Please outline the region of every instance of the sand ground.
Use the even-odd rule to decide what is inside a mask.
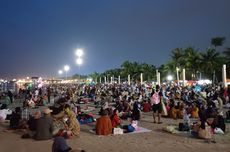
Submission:
[[[230,124],[227,125],[227,133],[224,135],[216,135],[215,139],[217,143],[208,143],[201,139],[196,139],[191,137],[187,134],[183,133],[179,134],[172,134],[162,131],[162,127],[171,124],[177,124],[183,120],[174,120],[167,118],[162,118],[163,124],[153,124],[152,113],[145,113],[142,115],[142,119],[138,125],[151,130],[151,132],[132,134],[117,135],[103,136],[98,136],[93,134],[88,131],[93,126],[81,125],[81,131],[80,136],[72,139],[67,140],[68,144],[73,148],[82,149],[86,150],[88,152],[149,152],[186,152],[205,152],[203,151],[214,152],[220,151],[223,152],[230,152]],[[4,131],[8,124],[6,123],[0,123],[0,152],[51,152],[52,140],[44,141],[36,141],[32,139],[21,139],[22,132],[16,131]],[[127,121],[123,121],[123,123],[128,123]]]

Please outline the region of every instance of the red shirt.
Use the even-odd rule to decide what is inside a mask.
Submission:
[[[120,119],[116,113],[111,120],[112,124],[113,129],[114,128],[121,124]]]

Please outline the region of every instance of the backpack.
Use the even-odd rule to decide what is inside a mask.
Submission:
[[[135,130],[135,129],[130,123],[127,128],[128,132],[134,132]]]
[[[156,104],[160,103],[159,102],[159,94],[156,92],[152,95],[151,100],[151,105]]]

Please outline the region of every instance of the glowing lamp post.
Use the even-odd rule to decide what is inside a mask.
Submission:
[[[81,66],[83,62],[82,58],[77,58],[76,62],[79,67],[79,72],[80,70],[80,66]],[[79,73],[79,82],[80,80],[80,71]]]
[[[64,71],[60,70],[57,72],[61,75],[64,73],[62,72]]]
[[[64,68],[66,75],[66,81],[67,79],[67,72],[69,71],[70,67],[67,65],[65,65]]]
[[[82,49],[77,49],[76,52],[77,57],[80,58],[84,55],[82,54],[84,54]]]
[[[79,67],[79,72],[80,70],[80,66],[82,65],[83,61],[82,57],[84,53],[82,49],[77,49],[76,52],[77,58],[76,62]],[[80,71],[79,73],[79,82],[80,80]]]
[[[76,61],[77,65],[79,65],[79,68],[80,66],[83,62],[82,58],[78,58]]]

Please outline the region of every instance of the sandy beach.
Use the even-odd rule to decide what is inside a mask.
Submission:
[[[188,133],[172,134],[163,131],[162,127],[172,124],[176,125],[183,120],[174,120],[167,118],[163,118],[163,124],[154,124],[153,121],[151,112],[142,114],[142,119],[138,125],[148,129],[152,131],[150,132],[131,134],[116,135],[104,136],[99,136],[92,134],[89,130],[92,128],[93,124],[89,125],[81,125],[81,132],[80,136],[72,139],[67,140],[68,144],[73,148],[78,149],[83,149],[88,152],[128,152],[126,151],[134,152],[152,152],[150,151],[159,152],[176,152],[180,151],[193,152],[201,152],[205,151],[214,152],[220,151],[224,152],[228,152],[230,147],[230,141],[229,124],[227,124],[227,131],[225,135],[215,135],[216,143],[208,143],[201,139],[196,139],[191,137]],[[6,123],[0,123],[0,152],[50,152],[52,145],[53,140],[43,141],[36,141],[32,139],[21,139],[22,132],[18,131],[4,131],[8,124]],[[123,121],[124,125],[128,123],[127,121]]]

